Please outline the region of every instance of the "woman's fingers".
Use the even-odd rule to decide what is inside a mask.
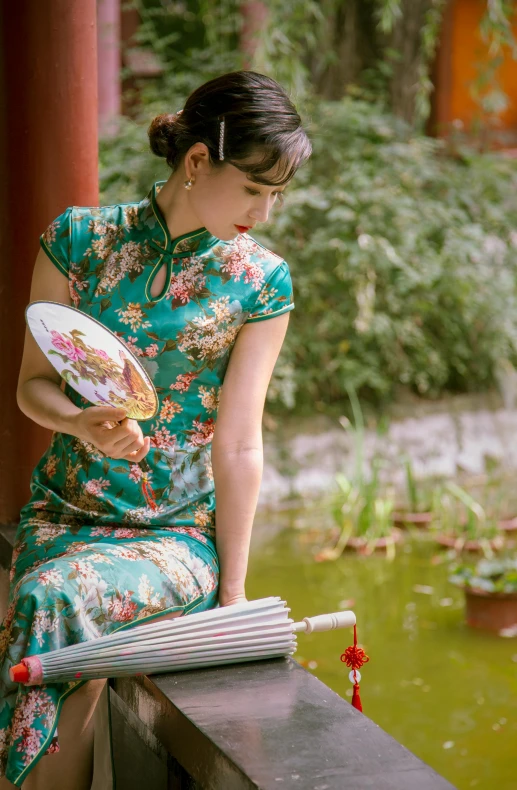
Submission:
[[[139,425],[135,420],[124,419],[118,428],[113,429],[113,434],[109,438],[111,441],[111,449],[119,455],[125,452],[131,443],[140,442],[139,446],[131,449],[141,449],[143,445],[143,435]]]
[[[150,437],[144,437],[139,424],[136,420],[127,417],[123,409],[96,407],[91,407],[83,412],[84,418],[89,423],[92,442],[103,454],[114,459],[126,459],[136,463],[143,459],[150,448]],[[107,420],[108,415],[118,419],[118,422]]]
[[[146,456],[149,451],[150,447],[150,437],[144,437],[144,446],[141,450],[134,452],[130,453],[124,457],[125,459],[134,463],[138,463]]]
[[[118,458],[125,458],[129,455],[134,452],[139,452],[144,447],[143,440],[135,440],[127,443],[126,445],[122,445],[114,450],[113,451],[114,455]]]

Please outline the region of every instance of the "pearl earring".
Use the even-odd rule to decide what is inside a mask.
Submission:
[[[190,190],[191,190],[193,183],[193,179],[190,179],[186,181],[185,180],[184,185],[185,189]]]

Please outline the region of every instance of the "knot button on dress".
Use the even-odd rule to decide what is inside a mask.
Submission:
[[[155,198],[164,182],[157,182],[141,202],[101,207],[69,207],[41,234],[41,246],[55,266],[67,277],[73,306],[108,327],[129,347],[150,374],[160,401],[154,418],[139,423],[145,436],[150,437],[150,451],[140,464],[108,458],[93,445],[57,431],[32,474],[29,500],[23,508],[15,540],[7,614],[0,628],[0,772],[18,787],[41,757],[59,749],[57,722],[63,701],[84,683],[80,679],[64,684],[18,687],[10,681],[8,669],[26,655],[42,653],[149,621],[166,613],[186,614],[216,606],[219,568],[215,544],[215,494],[210,454],[221,388],[231,351],[242,325],[272,318],[294,308],[288,264],[245,233],[228,242],[218,239],[202,228],[173,240]],[[166,275],[162,293],[153,297],[150,286],[165,263]],[[91,405],[66,383],[65,394],[81,409]]]

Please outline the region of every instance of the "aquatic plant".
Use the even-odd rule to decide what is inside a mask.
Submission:
[[[478,590],[489,593],[517,593],[517,556],[506,556],[499,558],[480,560],[476,563],[455,563],[451,568],[450,582],[464,589]]]
[[[393,558],[395,550],[395,541],[393,534],[392,513],[394,505],[393,495],[382,485],[380,479],[381,460],[377,455],[372,459],[370,471],[366,472],[364,466],[364,417],[355,390],[347,386],[354,419],[354,426],[345,418],[340,418],[340,424],[353,435],[355,458],[354,470],[351,477],[339,472],[335,477],[337,489],[331,498],[331,513],[340,531],[338,539],[333,548],[324,548],[317,556],[318,560],[339,558],[352,538],[364,538],[363,553],[370,553],[375,549],[379,540],[383,538],[389,558]]]
[[[503,540],[496,521],[492,518],[488,518],[485,510],[479,501],[470,493],[453,481],[446,481],[441,495],[436,504],[436,513],[437,517],[436,530],[441,535],[455,538],[454,548],[461,550],[470,542],[478,543],[486,557],[492,557],[494,548],[502,547]]]

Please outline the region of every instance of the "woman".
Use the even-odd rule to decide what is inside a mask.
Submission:
[[[42,234],[29,300],[51,300],[69,304],[97,319],[121,338],[147,368],[159,395],[160,407],[156,417],[141,423],[127,418],[123,409],[92,406],[67,385],[62,391],[60,378],[27,332],[18,386],[18,405],[29,418],[53,431],[51,443],[32,474],[30,501],[23,507],[14,549],[8,610],[0,631],[2,701],[0,711],[1,787],[89,790],[92,776],[93,712],[105,680],[18,688],[9,680],[8,669],[25,655],[41,653],[149,621],[245,600],[245,583],[250,537],[262,472],[261,418],[268,384],[285,335],[293,300],[288,264],[245,232],[264,221],[298,168],[311,154],[311,146],[294,107],[283,89],[270,78],[249,70],[225,74],[195,89],[180,112],[155,118],[148,131],[152,152],[165,158],[172,171],[166,182],[157,182],[141,202],[101,207],[69,207]]]

